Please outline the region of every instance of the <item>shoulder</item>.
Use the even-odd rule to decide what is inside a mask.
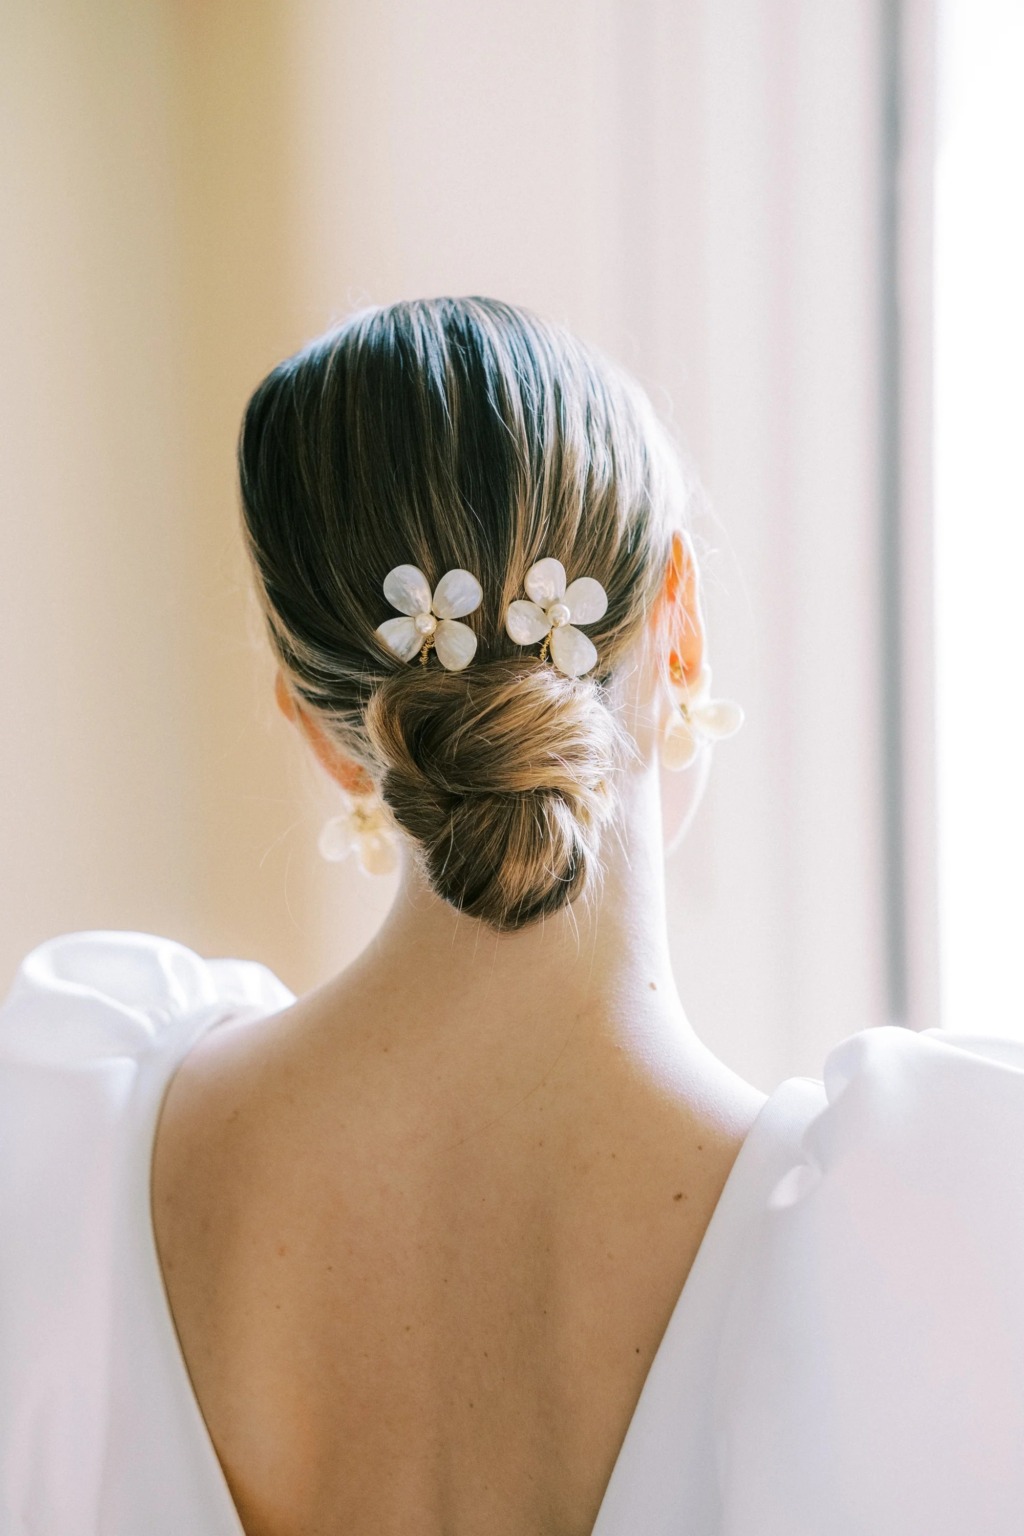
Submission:
[[[163,1096],[154,1131],[152,1158],[152,1209],[158,1248],[169,1271],[190,1248],[214,1246],[227,1218],[239,1211],[245,1191],[254,1185],[263,1190],[282,1159],[273,1153],[281,1103],[292,1101],[288,1016],[277,1013],[255,1018],[250,1012],[223,1027],[206,1031],[188,1051],[179,1055]]]
[[[265,966],[247,960],[207,960],[173,940],[143,933],[106,931],[74,933],[53,938],[30,952],[20,965],[0,1012],[0,1062],[69,1065],[113,1057],[142,1057],[181,1042],[187,1044],[203,1026],[232,1013],[272,1012],[293,1002],[292,994]]]
[[[761,1533],[829,1530],[885,1536],[920,1529],[941,1536],[978,1528],[1001,1535],[1024,1525],[1024,1208],[1018,1161],[1024,1138],[1024,1044],[1006,1038],[884,1027],[862,1031],[836,1046],[824,1063],[825,1102],[810,1114],[790,1164],[769,1195],[733,1298],[721,1353],[722,1428],[741,1476],[725,1490],[737,1514],[760,1495],[776,1508],[768,1488],[785,1491],[786,1521],[759,1523]]]

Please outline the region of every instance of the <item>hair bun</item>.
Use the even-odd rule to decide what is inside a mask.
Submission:
[[[613,809],[609,783],[621,745],[620,733],[592,680],[569,679],[535,659],[476,664],[471,672],[451,673],[434,668],[401,670],[385,680],[374,693],[365,715],[368,734],[382,769],[381,790],[399,825],[417,842],[433,890],[449,903],[500,930],[514,930],[577,899],[595,877],[601,830]]]

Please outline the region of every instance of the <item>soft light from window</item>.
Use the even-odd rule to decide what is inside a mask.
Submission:
[[[940,100],[936,203],[936,580],[939,846],[942,1024],[950,1030],[1024,1035],[1024,1003],[1019,979],[1024,948],[1024,379],[1024,3],[1020,0],[944,0],[940,38]]]

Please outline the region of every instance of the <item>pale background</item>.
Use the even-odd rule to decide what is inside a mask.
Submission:
[[[270,704],[270,664],[248,601],[237,523],[233,444],[245,398],[267,368],[356,304],[444,292],[496,294],[564,320],[638,372],[687,444],[715,513],[704,521],[715,684],[747,709],[745,731],[718,751],[709,797],[690,840],[670,866],[673,940],[681,991],[697,1030],[723,1057],[766,1091],[791,1072],[818,1074],[827,1047],[858,1028],[890,1020],[934,1024],[927,522],[928,349],[912,322],[926,298],[927,175],[912,182],[904,206],[902,371],[893,376],[885,292],[894,257],[886,221],[886,91],[895,11],[864,0],[454,0],[263,0],[6,0],[2,14],[2,481],[0,982],[32,944],[63,930],[115,926],[166,933],[205,953],[258,957],[299,990],[344,964],[374,929],[390,888],[317,860],[316,833],[332,802]],[[893,627],[881,577],[896,468],[919,619],[902,655],[901,710],[913,727],[894,755],[885,722]],[[911,46],[901,66],[911,105],[929,95],[929,6],[907,3],[896,22]],[[927,111],[905,119],[900,174],[927,152]],[[917,792],[893,821],[893,774],[914,773]],[[901,438],[892,435],[893,389],[903,402]]]
[[[937,670],[940,683],[937,738],[941,956],[940,974],[944,1025],[1024,1037],[1024,1002],[1020,982],[1020,947],[1024,924],[1024,727],[1020,703],[1024,634],[1021,617],[1024,564],[1024,477],[1021,450],[1024,404],[1024,0],[946,0],[942,11],[935,220]]]

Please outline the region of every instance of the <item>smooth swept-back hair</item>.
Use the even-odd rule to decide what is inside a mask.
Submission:
[[[254,392],[245,413],[238,450],[246,537],[273,645],[293,692],[334,741],[368,769],[398,824],[413,841],[431,887],[447,902],[501,930],[514,930],[577,899],[596,877],[602,828],[615,813],[615,776],[625,741],[617,718],[616,681],[655,610],[683,509],[683,484],[672,449],[639,385],[564,330],[512,305],[481,298],[440,298],[362,311],[275,368]],[[401,662],[378,640],[375,627],[394,614],[381,589],[386,574],[398,564],[414,564],[433,586],[449,568],[467,568],[482,583],[483,603],[467,620],[479,637],[477,656],[462,672]],[[592,673],[572,680],[506,636],[503,617],[534,561],[557,557],[569,575],[596,577],[609,595],[606,615],[587,629],[600,658]]]

